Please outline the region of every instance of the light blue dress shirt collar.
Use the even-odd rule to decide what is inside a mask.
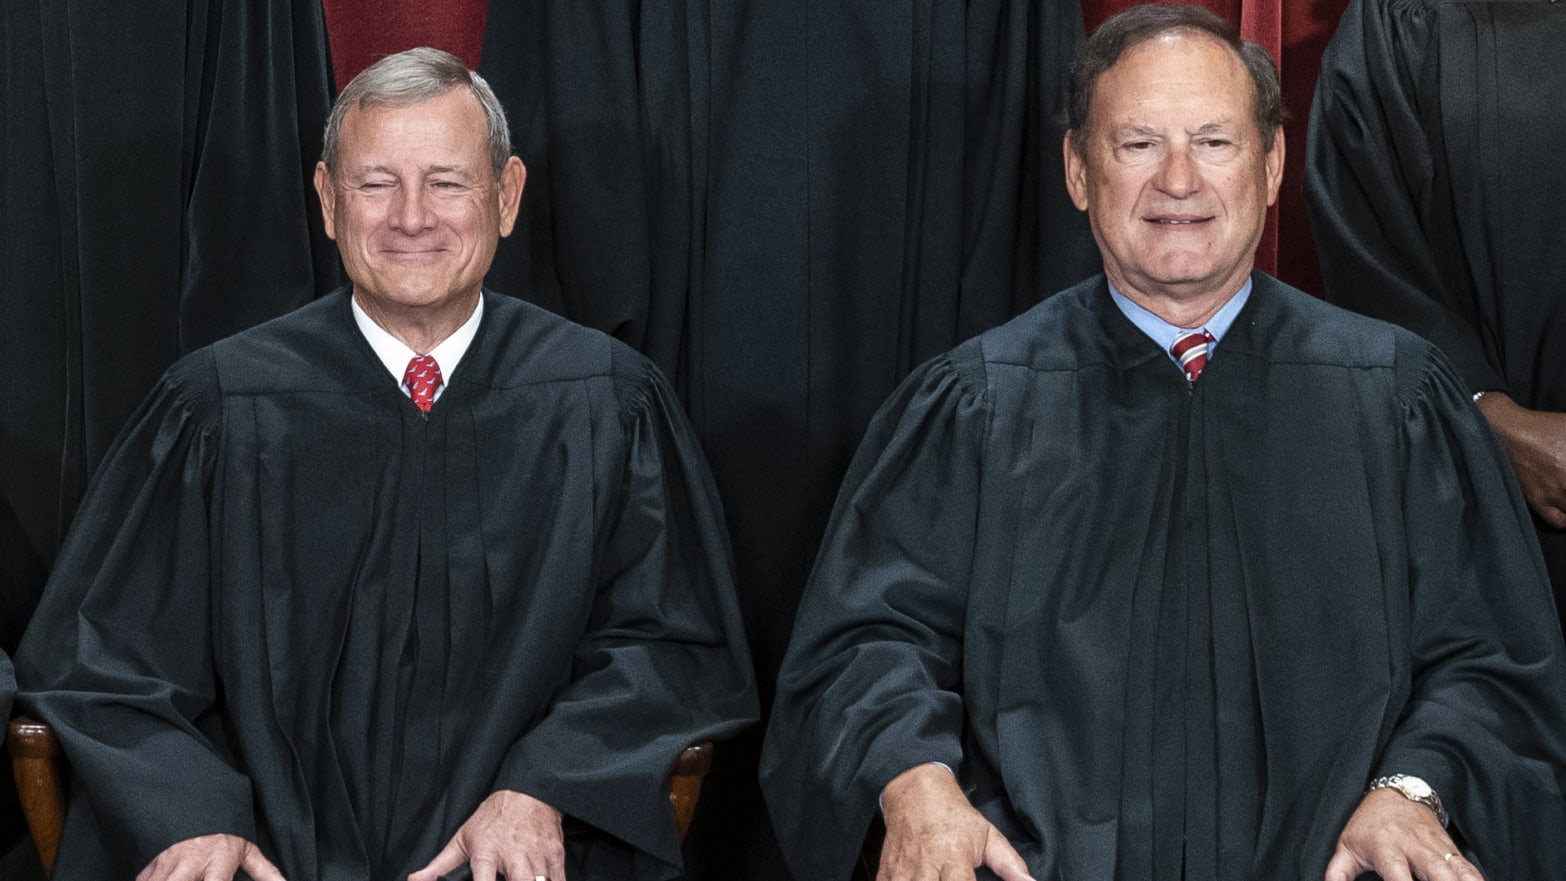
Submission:
[[[1125,316],[1164,351],[1178,368],[1180,363],[1169,350],[1179,335],[1202,328],[1181,328],[1168,322],[1137,304],[1119,292],[1111,282],[1108,286],[1111,297]],[[1239,291],[1226,302],[1204,326],[1216,341],[1209,349],[1209,360],[1217,350],[1217,342],[1221,340],[1248,299],[1252,290],[1252,280],[1248,277]]]

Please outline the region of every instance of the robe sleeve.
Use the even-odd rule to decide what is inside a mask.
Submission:
[[[0,720],[9,720],[12,701],[16,690],[16,686],[12,664],[8,655],[0,650]],[[5,739],[1,735],[0,740]]]
[[[1350,309],[1402,325],[1437,344],[1457,368],[1470,390],[1506,390],[1506,383],[1487,351],[1469,268],[1461,243],[1453,235],[1452,202],[1436,94],[1435,11],[1426,3],[1401,0],[1352,0],[1324,57],[1311,112],[1307,149],[1305,191],[1327,300]]]
[[[116,862],[112,870],[128,878],[169,845],[200,834],[229,833],[256,840],[250,781],[229,760],[214,709],[221,700],[212,662],[209,503],[218,440],[219,404],[210,353],[202,350],[173,367],[120,436],[89,489],[16,660],[24,704],[55,727],[73,771],[73,791],[58,875],[70,877],[71,836],[93,841]]]
[[[679,848],[664,784],[674,759],[690,744],[727,737],[756,720],[758,712],[752,669],[735,599],[726,531],[716,490],[690,428],[662,377],[639,356],[623,355],[633,360],[622,404],[624,445],[604,452],[615,460],[608,470],[614,476],[599,521],[595,599],[590,619],[575,655],[570,681],[555,698],[547,715],[510,749],[495,785],[532,794],[566,814],[614,835],[639,851],[635,859],[654,861],[636,869],[636,877],[671,875],[679,870]]]
[[[875,417],[846,477],[800,609],[779,681],[761,765],[763,789],[783,849],[797,878],[847,878],[885,785],[895,776],[920,763],[938,761],[960,770],[964,708],[960,692],[962,641],[979,500],[980,452],[990,416],[981,383],[964,376],[953,360],[964,348],[940,357],[904,382]]]
[[[1406,446],[1404,513],[1409,552],[1411,695],[1379,760],[1375,774],[1410,773],[1428,780],[1445,801],[1453,827],[1479,856],[1479,862],[1490,878],[1566,878],[1566,848],[1552,846],[1566,828],[1566,658],[1553,600],[1525,504],[1498,445],[1455,375],[1434,352],[1428,352],[1428,367],[1407,407],[1402,443]]]

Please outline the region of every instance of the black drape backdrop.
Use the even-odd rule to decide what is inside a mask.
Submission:
[[[710,458],[730,519],[741,597],[767,700],[803,583],[843,468],[874,408],[911,367],[1097,269],[1086,225],[1062,194],[1057,108],[1065,66],[1082,30],[1078,5],[1047,0],[641,2],[624,4],[534,0],[489,8],[481,67],[506,104],[529,175],[523,224],[499,253],[490,284],[617,335],[649,354],[675,381]],[[5,447],[0,493],[15,513],[20,540],[8,543],[6,614],[24,618],[94,465],[153,379],[180,354],[298,305],[340,282],[308,183],[332,86],[320,1],[206,0],[125,4],[117,0],[4,0],[4,201],[11,222],[4,241],[4,344],[22,373],[0,418]],[[688,851],[696,878],[782,878],[753,778],[760,730],[720,749]]]
[[[635,8],[569,3],[491,5],[481,68],[505,100],[529,174],[525,225],[502,249],[490,282],[622,337],[653,357],[676,382],[714,469],[729,517],[743,606],[767,703],[793,613],[843,468],[873,410],[911,367],[1097,268],[1086,225],[1063,194],[1057,109],[1064,71],[1082,29],[1075,4],[1043,2],[812,3],[753,1],[720,5],[644,2]],[[760,729],[720,748],[689,848],[693,874],[717,878],[778,877],[754,776]]]
[[[51,561],[88,477],[128,415],[162,372],[179,355],[308,301],[336,284],[335,254],[326,245],[307,182],[329,99],[324,38],[318,5],[244,0],[123,4],[110,0],[6,1],[4,5],[4,203],[9,221],[4,238],[4,321],[0,321],[0,343],[17,364],[0,427],[5,445],[0,487],[36,553]]]

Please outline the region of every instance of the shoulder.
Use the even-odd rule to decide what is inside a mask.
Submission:
[[[486,371],[488,383],[496,389],[564,382],[608,383],[620,396],[635,396],[667,384],[650,360],[626,344],[605,333],[574,322],[538,306],[519,299],[486,291],[483,350],[492,361],[492,370]]]
[[[985,375],[992,377],[1013,373],[1037,375],[1074,372],[1094,363],[1118,363],[1125,360],[1124,340],[1113,333],[1110,326],[1123,320],[1112,303],[1103,275],[1095,275],[1046,299],[1004,324],[982,334],[965,345]]]
[[[345,287],[276,318],[221,340],[209,347],[212,361],[224,394],[245,394],[323,389],[349,382],[359,373],[348,368],[345,362],[363,358],[369,351],[353,321]]]
[[[1236,321],[1239,331],[1232,346],[1227,335],[1223,344],[1226,356],[1230,350],[1246,351],[1263,361],[1321,366],[1325,368],[1391,372],[1401,396],[1409,395],[1428,378],[1429,372],[1445,363],[1435,345],[1405,328],[1332,305],[1258,271],[1251,300]]]
[[[1086,362],[1109,358],[1101,329],[1103,319],[1093,297],[1108,294],[1100,275],[1053,295],[1010,321],[969,339],[917,367],[882,406],[882,414],[910,412],[922,420],[930,411],[949,411],[971,421],[986,422],[998,396],[1005,397],[1054,376],[1070,376]]]

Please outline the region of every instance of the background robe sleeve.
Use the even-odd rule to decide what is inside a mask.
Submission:
[[[1411,773],[1428,780],[1447,804],[1452,824],[1490,878],[1566,878],[1566,848],[1554,846],[1566,825],[1566,660],[1551,594],[1523,500],[1497,444],[1455,377],[1438,360],[1431,362],[1406,414],[1405,528],[1409,539],[1411,693],[1374,773]]]
[[[1310,120],[1305,185],[1326,299],[1349,309],[1403,325],[1440,346],[1472,390],[1505,390],[1507,386],[1487,351],[1471,288],[1472,272],[1463,248],[1447,228],[1453,211],[1436,88],[1435,11],[1419,3],[1395,3],[1388,0],[1353,0],[1323,58]]]
[[[734,595],[726,535],[716,491],[687,424],[670,390],[646,362],[624,350],[637,377],[624,394],[623,448],[600,438],[600,455],[611,457],[605,511],[600,514],[596,596],[588,625],[577,650],[570,682],[559,692],[546,716],[511,748],[495,785],[532,794],[567,814],[614,835],[666,868],[637,864],[635,877],[677,874],[679,849],[664,787],[668,770],[679,753],[691,743],[725,737],[757,719],[753,676]]]
[[[255,840],[250,781],[230,763],[213,710],[221,699],[212,664],[209,503],[217,443],[215,376],[205,350],[173,368],[121,436],[92,484],[17,658],[23,703],[57,729],[73,771],[73,795],[56,877],[73,877],[71,838],[97,841],[95,848],[119,861],[100,870],[128,878],[170,844],[199,835],[225,832]]]
[[[15,694],[16,686],[12,664],[8,655],[0,650],[0,720],[9,720],[11,704]]]
[[[940,761],[957,770],[962,758],[963,701],[960,695],[962,642],[979,491],[979,451],[988,418],[987,404],[954,367],[949,356],[942,356],[905,382],[876,416],[846,478],[798,618],[779,681],[762,760],[762,786],[781,842],[796,878],[846,879],[887,781],[921,762]]]

